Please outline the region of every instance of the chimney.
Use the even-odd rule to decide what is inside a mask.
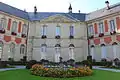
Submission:
[[[37,14],[37,8],[38,7],[34,6],[34,14]]]
[[[80,13],[80,10],[77,11]]]
[[[110,8],[109,3],[109,1],[105,1],[105,3],[107,6],[107,10],[111,9]]]

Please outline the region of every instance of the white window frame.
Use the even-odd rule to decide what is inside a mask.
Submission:
[[[56,36],[60,36],[60,26],[58,24],[56,27]]]
[[[15,32],[16,34],[17,30],[17,22],[15,21],[13,21],[12,26],[11,32]]]
[[[88,28],[88,32],[89,36],[94,35],[94,32],[93,25],[89,25]]]
[[[22,34],[27,34],[27,25],[25,24],[23,24],[22,30]]]
[[[70,26],[70,36],[74,36],[74,26]]]
[[[0,23],[0,30],[5,30],[7,24],[7,20],[5,18],[1,18]]]
[[[104,33],[104,26],[103,22],[100,22],[99,25],[99,33]]]
[[[115,30],[115,26],[116,28],[115,24],[115,20],[111,20],[109,21],[110,25],[110,32],[116,31]]]
[[[42,37],[43,35],[46,36],[47,34],[47,25],[43,25],[42,28]]]

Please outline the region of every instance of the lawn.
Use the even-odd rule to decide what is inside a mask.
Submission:
[[[36,76],[30,74],[29,70],[23,70],[25,69],[21,70],[14,70],[8,71],[0,72],[0,80],[119,80],[120,78],[120,73],[113,72],[107,71],[98,70],[94,70],[94,72],[93,76],[84,77],[74,78],[48,78]]]

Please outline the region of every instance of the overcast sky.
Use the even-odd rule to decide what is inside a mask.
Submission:
[[[79,9],[82,13],[88,13],[104,7],[106,7],[105,2],[106,0],[0,0],[0,2],[3,2],[10,5],[23,10],[26,9],[26,11],[31,12],[33,12],[34,6],[36,5],[39,13],[40,12],[68,12],[69,3],[70,3],[72,4],[73,12],[78,12]],[[108,0],[109,1],[111,5],[117,3],[119,3],[120,1],[120,0]]]

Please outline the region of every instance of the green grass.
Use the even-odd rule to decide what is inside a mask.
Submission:
[[[8,71],[0,72],[0,80],[119,80],[120,78],[120,73],[113,72],[107,71],[98,70],[94,70],[94,72],[93,76],[84,77],[74,78],[48,78],[36,76],[30,74],[29,70],[23,70],[25,69],[21,70],[14,70]]]

